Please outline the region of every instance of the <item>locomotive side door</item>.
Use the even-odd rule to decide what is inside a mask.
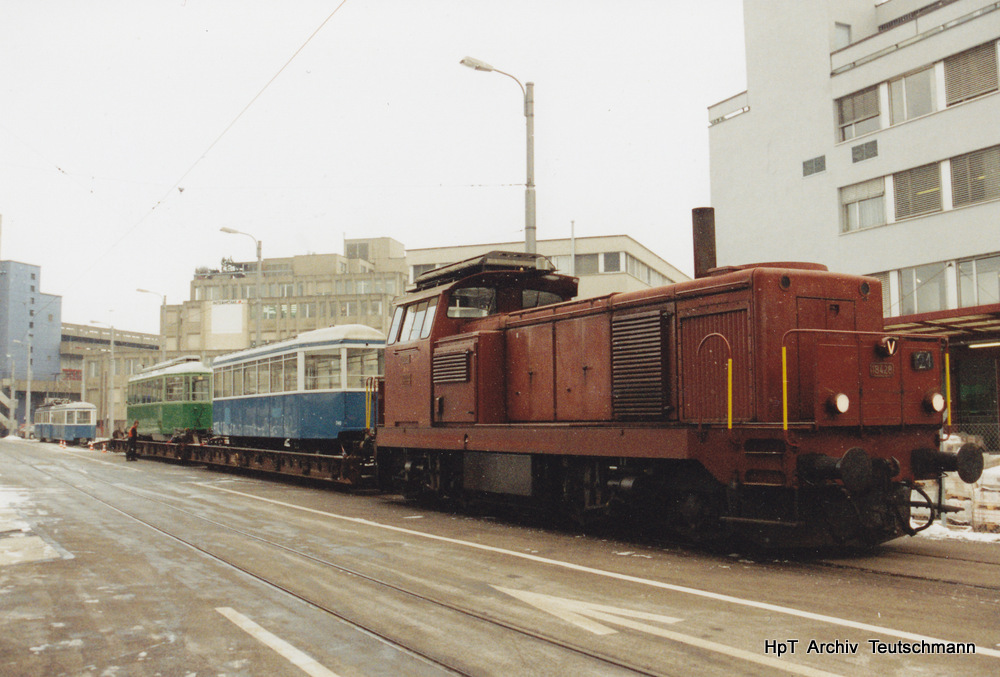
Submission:
[[[554,326],[550,321],[540,324],[512,328],[507,331],[507,362],[508,368],[507,391],[507,409],[510,421],[552,421],[555,417],[553,349],[554,345]]]

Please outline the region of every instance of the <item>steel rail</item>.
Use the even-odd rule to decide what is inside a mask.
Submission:
[[[110,486],[121,492],[158,504],[220,528],[225,529],[302,558],[410,597],[550,645],[608,665],[651,677],[668,674],[655,672],[623,662],[615,658],[558,639],[538,631],[527,629],[467,608],[412,591],[351,568],[331,562],[233,526],[227,525],[140,492],[130,490],[112,482],[89,475],[88,479]],[[460,675],[468,674],[443,661],[361,624],[280,584],[211,552],[181,537],[151,523],[67,481],[18,459],[22,463],[68,486],[117,512],[197,551],[328,614],[350,626],[367,633],[404,652]]]

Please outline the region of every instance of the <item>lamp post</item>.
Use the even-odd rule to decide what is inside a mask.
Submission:
[[[24,423],[26,431],[30,432],[33,420],[31,412],[32,384],[32,340],[33,336],[30,332],[26,338],[26,342],[22,344],[19,340],[12,340],[15,343],[26,345],[27,353],[26,393],[25,404],[25,416]]]
[[[105,434],[109,439],[112,435],[112,430],[114,418],[113,408],[114,402],[113,394],[115,387],[116,375],[115,352],[115,330],[113,325],[97,321],[91,321],[91,324],[102,325],[110,328],[110,361],[109,380],[107,396],[107,426],[105,430]]]
[[[15,378],[15,367],[14,356],[8,353],[7,355],[10,365],[10,402],[9,415],[8,417],[12,424],[16,423],[16,401]]]
[[[256,281],[256,312],[255,335],[255,345],[259,347],[262,343],[261,334],[262,310],[262,253],[261,242],[251,234],[226,227],[223,227],[219,230],[224,233],[233,234],[242,234],[252,239],[256,245],[257,264]]]
[[[527,149],[526,172],[525,210],[525,251],[532,254],[536,252],[536,201],[534,177],[534,100],[533,93],[534,85],[531,81],[523,85],[515,76],[497,69],[481,60],[470,57],[466,57],[461,60],[460,64],[474,69],[478,71],[495,72],[511,78],[518,84],[524,97],[524,114],[526,118],[526,145]]]
[[[160,318],[160,334],[161,348],[160,352],[161,362],[166,362],[166,337],[165,328],[166,318],[165,313],[166,299],[166,295],[158,292],[145,289],[137,288],[136,291],[142,293],[152,294],[162,298]]]

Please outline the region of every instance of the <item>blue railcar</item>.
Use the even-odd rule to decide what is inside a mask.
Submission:
[[[92,441],[96,435],[96,405],[84,402],[73,402],[61,399],[48,401],[34,411],[34,435],[42,441],[55,441],[81,445]]]
[[[346,440],[359,440],[373,424],[372,382],[383,374],[384,337],[378,330],[362,325],[342,325],[303,333],[296,338],[215,358],[213,365],[213,433],[230,438],[230,445],[258,448],[283,449],[323,453],[340,453]]]

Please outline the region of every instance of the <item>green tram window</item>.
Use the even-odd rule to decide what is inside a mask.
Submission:
[[[166,394],[165,401],[172,402],[183,401],[184,397],[184,376],[170,376],[166,378]]]
[[[193,375],[189,377],[188,401],[208,401],[210,398],[210,377],[207,375]]]

